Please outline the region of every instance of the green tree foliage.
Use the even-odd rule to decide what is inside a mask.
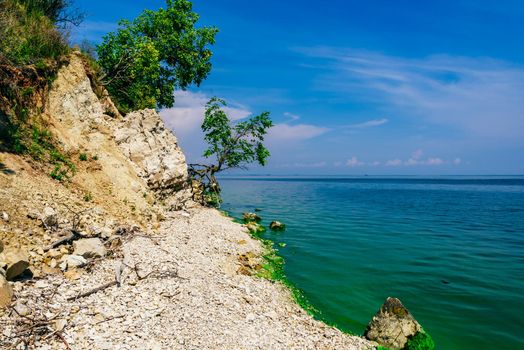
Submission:
[[[201,188],[202,196],[201,200],[217,205],[220,203],[220,188],[215,174],[221,171],[234,168],[246,169],[248,164],[257,163],[263,166],[267,163],[270,153],[263,144],[264,138],[268,130],[273,124],[269,116],[269,111],[234,124],[223,109],[227,106],[224,100],[213,97],[206,105],[205,117],[201,127],[205,135],[204,139],[209,145],[203,155],[207,158],[215,158],[215,163],[210,165],[196,164],[190,164],[190,174]]]
[[[207,76],[212,68],[210,60],[212,53],[208,46],[214,44],[217,29],[213,27],[194,28],[200,16],[192,11],[192,3],[187,0],[166,0],[166,8],[156,11],[146,10],[133,21],[120,21],[120,28],[104,37],[104,42],[97,47],[98,61],[103,73],[101,80],[124,113],[141,108],[172,107],[174,103],[173,92],[175,88],[185,89],[192,84],[199,85]]]

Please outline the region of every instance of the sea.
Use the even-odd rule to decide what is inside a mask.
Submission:
[[[262,236],[273,241],[278,252],[285,260],[285,273],[290,283],[302,290],[309,301],[319,312],[318,317],[346,332],[361,335],[372,317],[388,296],[399,298],[436,342],[438,350],[487,350],[524,349],[524,176],[506,177],[306,177],[285,177],[230,177],[221,179],[224,202],[222,208],[239,219],[243,212],[258,210],[265,226],[275,219],[286,224],[286,230],[281,232],[268,231]]]

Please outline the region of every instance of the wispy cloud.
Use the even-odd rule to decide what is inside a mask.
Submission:
[[[173,130],[180,141],[189,158],[194,159],[200,155],[205,146],[203,140],[203,135],[200,128],[204,117],[206,103],[207,103],[211,97],[201,92],[181,91],[174,91],[175,101],[174,107],[161,110],[160,114],[167,126]],[[272,148],[281,148],[282,143],[290,142],[297,143],[303,140],[311,139],[319,136],[331,130],[325,127],[301,123],[299,124],[289,124],[297,120],[298,116],[288,113],[291,120],[287,122],[275,124],[269,131],[267,137],[267,144]],[[232,103],[223,109],[233,121],[241,120],[252,115],[251,110],[247,107],[237,103]]]
[[[280,123],[274,125],[270,130],[268,134],[268,139],[272,141],[296,141],[309,139],[317,137],[329,131],[330,129],[325,127],[307,124],[300,124],[292,125],[285,123]]]
[[[286,112],[283,114],[286,118],[287,116],[290,120],[291,121],[296,121],[300,119],[300,116],[297,115],[289,112]]]
[[[361,123],[346,125],[345,128],[358,129],[374,127],[382,125],[387,123],[389,119],[383,118],[381,119],[375,119],[366,121]]]
[[[524,140],[524,67],[493,59],[442,55],[435,55],[422,58],[409,58],[390,56],[374,52],[348,49],[321,47],[296,49],[307,56],[314,58],[318,66],[317,88],[343,95],[350,94],[354,97],[357,93],[359,99],[379,105],[385,109],[410,117],[414,120],[445,126],[481,141],[481,137],[499,139],[503,142],[518,139]]]

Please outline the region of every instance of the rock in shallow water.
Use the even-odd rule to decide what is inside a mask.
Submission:
[[[399,299],[388,297],[384,303],[368,325],[364,335],[367,339],[375,341],[381,345],[393,350],[403,349],[411,338],[415,337],[419,333],[423,331],[421,326],[404,306]]]
[[[248,223],[253,222],[257,222],[261,221],[261,217],[255,213],[247,212],[248,213],[243,213],[243,218],[244,222]]]
[[[285,230],[285,224],[282,223],[278,221],[272,221],[270,224],[270,229],[276,231],[280,231]]]

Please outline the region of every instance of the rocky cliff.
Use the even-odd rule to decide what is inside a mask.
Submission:
[[[58,181],[49,177],[54,165],[43,160],[36,161],[30,157],[6,152],[0,152],[0,241],[4,246],[4,252],[0,254],[0,272],[17,262],[8,256],[22,256],[21,260],[29,267],[28,272],[34,276],[40,276],[57,271],[61,262],[66,261],[74,249],[70,243],[53,249],[49,247],[75,230],[84,238],[95,237],[107,239],[117,230],[125,225],[146,229],[155,229],[168,212],[193,205],[184,155],[174,135],[165,125],[155,110],[137,111],[122,117],[111,101],[104,89],[95,85],[85,60],[79,53],[73,53],[59,71],[40,107],[41,112],[38,117],[46,131],[51,134],[59,152],[49,157],[65,157],[75,173],[69,180]],[[9,278],[19,278],[18,274]],[[8,285],[0,281],[0,286]]]
[[[100,99],[93,90],[91,81],[86,71],[84,62],[79,55],[73,54],[68,65],[61,69],[50,93],[46,114],[52,126],[52,131],[60,141],[65,151],[71,154],[86,153],[98,156],[101,173],[108,175],[108,181],[112,188],[115,196],[132,200],[142,208],[144,204],[143,193],[150,190],[161,200],[174,207],[181,207],[189,198],[190,193],[187,189],[187,167],[184,156],[173,133],[167,129],[156,111],[152,110],[137,111],[129,114],[124,118],[120,115],[108,97],[104,96]],[[83,176],[82,181],[89,180]]]

